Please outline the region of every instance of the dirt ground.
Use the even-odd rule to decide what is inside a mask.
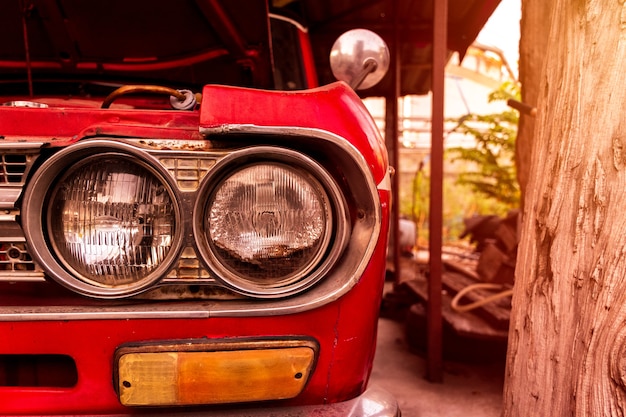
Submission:
[[[381,386],[392,393],[398,401],[404,417],[499,417],[501,413],[502,391],[504,375],[504,361],[500,359],[488,362],[474,363],[445,360],[443,383],[431,383],[425,378],[426,361],[424,356],[412,351],[406,336],[406,326],[404,322],[383,317],[379,321],[377,350],[370,384]]]

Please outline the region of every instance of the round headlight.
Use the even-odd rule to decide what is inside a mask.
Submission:
[[[156,164],[148,164],[146,155],[134,155],[137,151],[130,146],[108,142],[92,141],[71,146],[59,152],[45,162],[35,173],[25,193],[23,209],[24,230],[30,250],[37,261],[51,277],[73,290],[91,296],[113,298],[133,295],[148,288],[163,277],[164,273],[171,265],[181,242],[181,232],[177,228],[180,212],[174,190]]]
[[[288,152],[279,154],[272,160],[248,160],[240,165],[236,163],[219,175],[219,180],[213,184],[199,222],[205,239],[208,250],[206,254],[211,268],[228,284],[243,293],[261,297],[271,297],[288,295],[302,290],[316,282],[338,257],[338,252],[342,249],[348,223],[346,210],[342,195],[331,177],[317,164],[305,157]],[[266,153],[256,149],[256,155]]]
[[[95,155],[74,166],[58,181],[51,194],[48,213],[48,226],[51,243],[58,257],[66,267],[84,280],[96,285],[107,286],[117,286],[135,283],[148,277],[165,258],[171,249],[175,232],[173,198],[167,191],[160,179],[149,170],[136,162],[122,156],[99,157]]]

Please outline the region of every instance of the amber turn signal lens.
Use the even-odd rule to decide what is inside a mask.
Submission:
[[[303,390],[314,362],[315,352],[311,347],[289,347],[287,348],[239,350],[204,352],[161,352],[129,353],[121,355],[118,360],[118,379],[119,397],[122,404],[128,406],[161,406],[184,405],[219,404],[293,398]]]

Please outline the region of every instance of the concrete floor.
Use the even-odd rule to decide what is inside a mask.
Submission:
[[[382,317],[379,321],[377,351],[370,383],[380,386],[391,392],[397,399],[404,417],[499,417],[501,413],[502,390],[504,375],[504,360],[499,360],[481,364],[445,361],[443,383],[432,383],[425,379],[426,361],[424,357],[412,352],[406,336],[406,326],[404,322]]]

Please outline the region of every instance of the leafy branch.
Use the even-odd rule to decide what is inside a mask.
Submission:
[[[462,161],[469,162],[476,170],[460,173],[457,180],[457,184],[466,185],[474,192],[487,198],[495,200],[511,208],[519,207],[520,197],[520,190],[516,175],[515,162],[515,141],[517,133],[518,113],[514,110],[506,110],[501,113],[484,115],[469,114],[459,120],[455,131],[461,133],[473,136],[476,144],[474,148],[454,147],[448,149],[448,153],[452,155],[451,161]],[[519,87],[512,83],[505,83],[500,88],[489,95],[489,102],[505,100],[510,98],[519,99]]]

